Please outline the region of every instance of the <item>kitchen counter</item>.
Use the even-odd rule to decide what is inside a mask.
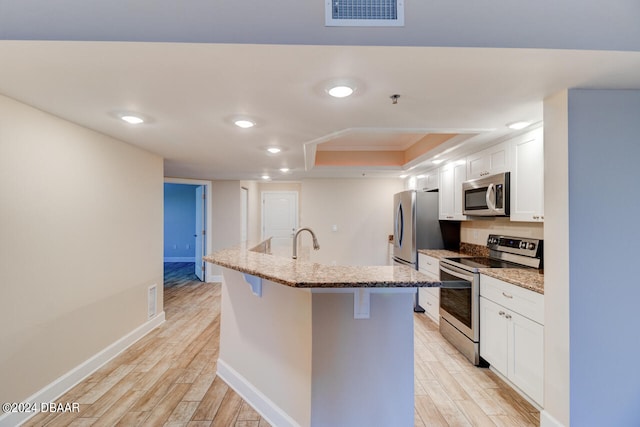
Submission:
[[[422,273],[405,266],[334,266],[302,261],[262,252],[267,245],[261,244],[252,249],[247,249],[243,247],[222,250],[204,257],[205,261],[275,282],[284,285],[297,288],[380,288],[403,287],[440,287],[440,282],[434,281]]]
[[[518,268],[481,268],[480,273],[539,293],[544,295],[544,275],[542,270],[527,268],[520,269]],[[442,260],[451,257],[457,257],[474,256],[469,254],[447,250],[439,249],[422,249],[417,252]]]
[[[542,270],[527,268],[523,269],[513,268],[509,268],[495,269],[488,268],[486,269],[481,269],[480,273],[533,291],[544,295],[544,275]]]
[[[217,375],[234,389],[271,424],[283,427],[317,427],[331,425],[388,425],[412,427],[414,423],[413,305],[417,287],[440,285],[424,275],[405,266],[330,266],[271,254],[268,241],[252,248],[247,246],[218,251],[203,258],[222,267],[223,286],[221,291],[220,348],[217,363]]]
[[[458,257],[470,256],[472,255],[463,254],[459,252],[443,249],[419,249],[418,252],[441,260],[445,258]]]

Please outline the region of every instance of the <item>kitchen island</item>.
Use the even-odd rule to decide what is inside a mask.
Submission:
[[[263,243],[253,248],[241,247],[219,251],[203,258],[208,262],[222,266],[223,281],[221,306],[220,349],[217,367],[218,376],[224,380],[274,426],[414,426],[413,299],[417,287],[441,285],[421,273],[404,266],[329,266],[268,254],[268,244]]]

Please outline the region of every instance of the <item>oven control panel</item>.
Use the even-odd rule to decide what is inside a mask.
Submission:
[[[510,253],[532,257],[541,257],[542,240],[536,239],[517,237],[513,237],[497,235],[489,235],[487,242],[487,247],[492,250]]]

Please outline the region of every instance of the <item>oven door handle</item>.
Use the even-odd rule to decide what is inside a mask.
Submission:
[[[453,267],[447,265],[446,268],[441,262],[440,266],[440,270],[446,273],[469,282],[473,282],[474,280],[474,275],[469,273],[464,270]]]
[[[440,288],[442,289],[461,290],[465,289],[469,289],[473,286],[472,285],[471,283],[465,280],[466,281],[442,281],[441,284]]]

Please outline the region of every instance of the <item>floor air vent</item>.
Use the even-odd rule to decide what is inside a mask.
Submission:
[[[404,0],[325,0],[325,26],[404,26]]]
[[[154,284],[148,288],[148,319],[152,318],[156,315],[157,311],[157,286]]]

